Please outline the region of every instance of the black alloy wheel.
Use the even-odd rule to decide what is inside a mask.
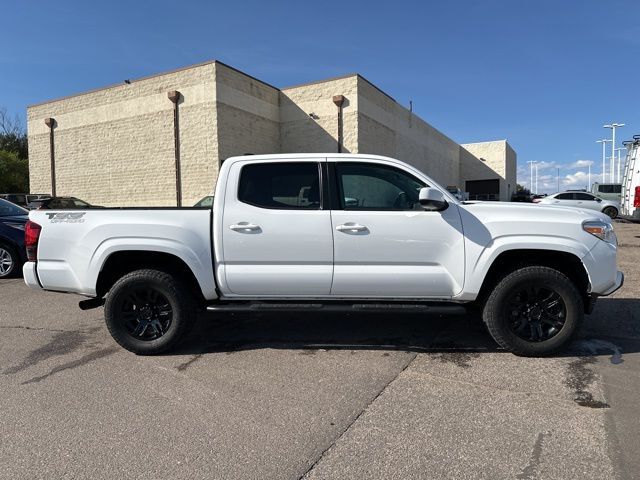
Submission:
[[[133,288],[125,295],[120,304],[120,317],[124,324],[125,329],[132,337],[144,341],[149,341],[158,339],[166,333],[171,325],[173,316],[173,310],[167,298],[157,289],[151,286],[140,286],[142,287]]]
[[[114,340],[124,348],[139,355],[154,355],[174,348],[191,329],[197,318],[196,302],[193,294],[186,286],[182,278],[169,273],[151,269],[143,269],[128,273],[118,280],[111,288],[105,300],[105,321],[108,329]]]
[[[533,265],[519,268],[503,277],[491,290],[483,307],[483,319],[491,335],[499,346],[517,355],[528,356],[544,356],[552,354],[566,347],[579,331],[584,315],[584,294],[581,294],[573,280],[563,273],[550,267]]]
[[[540,342],[548,340],[558,334],[565,324],[567,311],[565,304],[559,293],[552,289],[532,284],[512,293],[506,304],[506,314],[512,332],[520,338],[529,342]]]

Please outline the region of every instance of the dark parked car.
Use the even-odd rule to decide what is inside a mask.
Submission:
[[[22,265],[27,259],[24,243],[24,233],[25,225],[28,219],[28,211],[21,207],[4,199],[0,199],[0,279],[8,277],[19,272]]]
[[[15,193],[9,193],[7,194],[0,194],[0,198],[7,200],[11,202],[20,206],[25,207],[31,202],[40,199],[44,198],[48,198],[51,196],[48,194],[37,194]]]
[[[74,209],[95,208],[99,208],[75,197],[48,197],[30,202],[27,206],[28,210],[39,209],[63,209],[67,208]]]

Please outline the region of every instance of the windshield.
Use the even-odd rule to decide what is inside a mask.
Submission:
[[[28,210],[27,210],[4,199],[0,199],[0,216],[19,216],[28,215]]]

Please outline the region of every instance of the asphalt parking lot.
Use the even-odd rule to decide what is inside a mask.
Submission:
[[[412,314],[232,314],[203,318],[182,348],[169,356],[138,357],[117,347],[104,328],[102,309],[79,311],[76,296],[30,291],[19,278],[0,282],[0,479],[64,478],[377,479],[442,478],[633,478],[640,469],[638,398],[640,390],[640,225],[616,223],[620,246],[619,265],[626,275],[626,285],[611,297],[600,300],[571,350],[554,358],[526,359],[498,350],[477,319],[471,316],[441,318]]]

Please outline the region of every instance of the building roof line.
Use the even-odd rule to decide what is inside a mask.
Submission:
[[[212,64],[217,64],[225,67],[242,75],[276,90],[279,91],[278,88],[240,70],[218,60],[210,60],[153,74],[129,80],[131,84],[179,72]],[[74,94],[64,96],[49,100],[28,105],[27,108],[35,107],[65,100],[85,95],[126,85],[124,82],[120,82]]]
[[[169,70],[129,80],[127,84],[131,84],[187,70],[213,64],[218,64],[251,79],[278,91],[282,91],[311,85],[324,83],[352,77],[358,78],[364,81],[379,92],[394,102],[398,103],[394,98],[363,76],[357,73],[350,73],[325,79],[298,84],[291,86],[285,87],[281,89],[270,84],[244,72],[223,62],[214,59]],[[27,109],[52,103],[54,103],[81,96],[128,85],[124,82],[120,82],[64,96],[27,105]]]
[[[274,86],[247,73],[229,65],[218,60],[215,60],[212,62],[223,66],[240,74],[265,85],[278,91],[280,91],[280,88]],[[199,65],[193,65],[195,66],[193,67],[197,66]]]
[[[89,94],[122,86],[128,84],[123,81],[123,82],[116,83],[105,86],[92,89],[78,93],[64,96],[32,104],[27,105],[27,108],[29,108],[57,102]],[[195,68],[211,64],[222,63],[215,60],[210,60],[195,64],[177,68],[170,70],[129,80],[130,83],[134,83],[158,77],[175,73],[193,68]]]
[[[392,96],[385,92],[380,88],[359,73],[349,73],[347,74],[331,77],[324,79],[307,82],[285,87],[281,89],[281,91],[324,83],[340,80],[352,77],[356,77],[364,81],[381,93],[393,101],[398,103]]]

